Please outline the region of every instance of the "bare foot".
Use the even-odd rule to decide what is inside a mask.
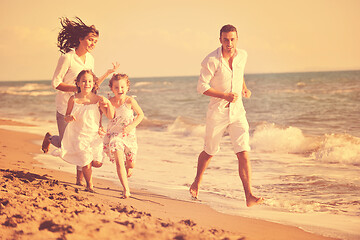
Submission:
[[[190,194],[191,194],[192,198],[197,199],[198,199],[198,191],[199,191],[198,187],[195,183],[195,181],[191,186],[189,190]]]
[[[48,131],[44,137],[42,144],[42,150],[45,154],[46,153],[50,150],[49,149],[51,141],[50,140],[51,135]]]
[[[256,197],[252,195],[246,198],[246,203],[247,207],[249,207],[263,203],[264,199],[261,197]]]
[[[76,185],[81,186],[85,186],[85,183],[83,182],[84,178],[83,172],[81,170],[77,169],[76,174]]]
[[[96,193],[94,189],[92,188],[87,187],[85,190],[86,192],[95,193]]]
[[[76,185],[80,186],[84,186],[86,185],[82,182],[76,182]]]
[[[127,172],[127,176],[128,178],[132,176],[133,170],[133,168],[126,168]]]
[[[129,198],[131,196],[130,191],[124,191],[123,194],[122,198],[125,199]]]

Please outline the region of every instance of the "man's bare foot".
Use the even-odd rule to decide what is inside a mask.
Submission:
[[[133,168],[126,168],[127,174],[128,179],[130,177],[131,177],[133,172]]]
[[[50,140],[51,135],[48,131],[44,137],[42,144],[42,150],[45,154],[46,153],[50,150],[49,149],[51,141]]]
[[[261,197],[256,197],[252,195],[246,198],[246,203],[247,207],[249,207],[263,203],[264,199]]]
[[[130,191],[126,191],[124,190],[122,197],[124,199],[126,199],[130,197],[131,196]]]
[[[190,194],[191,194],[192,198],[197,199],[198,199],[198,191],[199,191],[198,187],[195,183],[195,181],[191,186],[189,190]]]

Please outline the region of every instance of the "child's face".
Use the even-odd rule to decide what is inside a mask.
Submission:
[[[77,85],[80,89],[82,93],[90,93],[92,90],[94,86],[93,78],[92,74],[86,73],[80,78],[80,80]]]
[[[115,96],[120,97],[123,95],[126,95],[127,91],[128,93],[128,88],[127,81],[125,80],[121,80],[117,81],[114,81],[111,89],[112,91],[115,95]]]

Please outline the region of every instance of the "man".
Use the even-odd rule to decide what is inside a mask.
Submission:
[[[224,25],[220,31],[220,42],[222,46],[208,55],[203,61],[197,88],[198,92],[211,97],[206,118],[206,129],[204,149],[200,154],[198,158],[197,173],[195,179],[190,188],[190,193],[194,199],[198,197],[199,188],[204,172],[213,156],[219,151],[219,144],[225,130],[228,129],[229,133],[239,165],[239,175],[241,179],[245,193],[247,207],[262,203],[263,199],[253,196],[251,189],[251,167],[248,155],[250,149],[249,142],[249,126],[246,117],[246,113],[242,101],[242,96],[247,97],[251,97],[251,91],[247,89],[243,76],[247,55],[246,51],[236,48],[238,37],[236,28],[231,25]]]

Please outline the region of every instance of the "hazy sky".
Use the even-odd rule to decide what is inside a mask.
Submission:
[[[0,81],[13,80],[51,80],[60,53],[56,47],[57,35],[60,28],[59,17],[65,16],[72,18],[77,15],[88,25],[94,24],[100,31],[99,42],[93,53],[95,60],[95,73],[100,76],[110,67],[112,61],[118,61],[121,65],[121,71],[133,77],[198,75],[201,61],[209,53],[219,46],[219,31],[222,26],[229,23],[237,27],[239,35],[238,47],[247,50],[249,56],[245,73],[344,70],[360,69],[360,0],[245,0],[183,0],[179,1],[163,0],[138,1],[108,0],[97,1],[65,0],[58,1],[44,0],[0,0]]]

